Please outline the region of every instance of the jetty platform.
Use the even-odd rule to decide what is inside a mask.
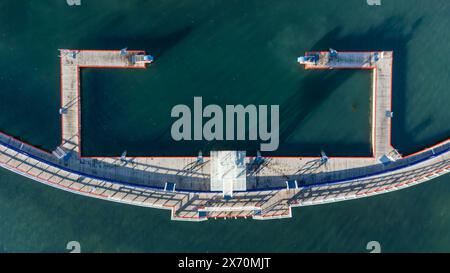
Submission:
[[[81,153],[81,116],[79,71],[84,67],[101,68],[145,68],[149,63],[135,63],[136,56],[146,55],[144,51],[126,51],[72,50],[61,50],[61,122],[62,138],[61,145],[52,152],[42,150],[3,133],[0,133],[0,166],[36,181],[64,190],[83,195],[121,203],[170,210],[173,220],[200,221],[209,219],[232,218],[274,219],[292,217],[291,207],[313,205],[355,199],[393,191],[421,183],[450,172],[450,139],[411,155],[400,155],[391,144],[391,121],[394,117],[391,107],[393,52],[336,52],[308,52],[306,56],[314,56],[311,62],[305,63],[305,69],[368,69],[373,71],[372,84],[372,128],[372,157],[328,157],[324,155],[315,157],[245,157],[245,151],[213,152],[211,157],[120,157],[84,157]]]
[[[146,53],[144,51],[112,50],[74,50],[60,49],[60,73],[61,107],[60,112],[61,116],[62,138],[62,142],[61,147],[68,150],[80,153],[81,134],[81,122],[80,89],[81,85],[80,78],[80,69],[85,68],[146,68],[146,63],[133,63],[133,56]]]
[[[337,52],[334,57],[330,51],[320,52],[308,52],[305,56],[317,56],[316,63],[305,63],[305,69],[363,69],[372,71],[372,107],[371,111],[372,121],[371,127],[372,133],[372,150],[374,158],[379,159],[384,156],[389,157],[396,156],[396,151],[391,144],[391,120],[393,116],[392,107],[392,83],[393,51],[377,52]]]

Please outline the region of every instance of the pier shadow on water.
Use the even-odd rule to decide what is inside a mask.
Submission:
[[[414,32],[421,26],[423,18],[418,19],[412,24],[408,24],[400,17],[392,17],[387,19],[381,24],[370,27],[365,32],[359,33],[343,34],[343,27],[336,27],[327,33],[313,45],[307,47],[310,51],[327,50],[331,47],[341,51],[372,51],[377,50],[394,51],[393,84],[393,111],[395,112],[392,129],[392,144],[402,152],[403,143],[410,138],[412,132],[426,128],[432,121],[431,117],[412,130],[408,130],[406,123],[407,112],[405,104],[408,85],[408,43],[412,40]],[[307,75],[299,83],[298,90],[280,106],[280,149],[274,152],[263,154],[267,156],[279,155],[288,156],[319,156],[322,149],[330,156],[370,156],[372,152],[370,145],[370,132],[367,141],[362,142],[349,140],[349,142],[341,141],[334,143],[306,142],[286,142],[311,113],[317,109],[347,81],[351,79],[354,73],[361,73],[361,71],[351,70],[329,70],[323,71],[318,70],[314,71],[301,71]],[[100,31],[97,40],[108,48],[115,49],[127,46],[131,49],[144,49],[158,59],[190,35],[198,23],[186,26],[175,31],[163,35],[148,33],[135,35],[121,30],[120,21],[110,23],[109,28],[117,28],[119,31],[113,33]],[[211,149],[237,149],[235,144],[223,142],[214,144],[202,142],[193,144],[183,153],[192,155],[192,151],[202,150],[207,153]],[[244,144],[249,155],[258,149],[260,143],[248,141]],[[187,148],[174,142],[166,153],[179,152]],[[155,139],[164,140],[170,132],[168,127]],[[370,123],[370,117],[366,122]],[[120,142],[115,144],[120,146]]]
[[[392,17],[385,20],[382,24],[370,27],[365,33],[342,34],[342,27],[337,27],[327,33],[311,47],[310,51],[318,51],[327,50],[331,47],[341,51],[394,51],[393,84],[392,96],[393,100],[392,108],[395,113],[392,129],[392,144],[402,152],[402,147],[411,145],[401,144],[410,138],[411,134],[428,126],[433,121],[429,118],[411,131],[407,129],[406,122],[407,113],[405,104],[408,85],[408,44],[412,39],[415,32],[421,25],[424,18],[420,18],[410,25],[405,23],[401,17]],[[291,117],[280,124],[280,139],[287,139],[290,133],[294,131],[297,126],[302,123],[309,113],[315,109],[341,85],[351,77],[352,73],[345,73],[334,71],[312,71],[302,82],[299,90],[310,90],[306,96],[304,92],[298,92],[289,99],[287,103],[281,106],[283,112],[281,116]],[[317,148],[334,151],[332,155],[348,155],[348,151],[364,156],[371,154],[369,140],[368,143],[340,143],[338,149],[332,145],[317,143],[310,143],[303,145],[289,145],[292,150],[305,151],[309,154],[313,152],[317,156],[320,152]],[[297,105],[306,101],[309,103],[300,109]],[[310,151],[311,147],[315,147],[316,151]],[[440,137],[444,138],[449,135],[444,134]]]
[[[319,70],[314,71],[308,71],[308,76],[303,80],[299,89],[295,94],[288,99],[287,102],[280,106],[281,111],[280,115],[281,119],[280,128],[280,139],[285,142],[296,129],[309,115],[312,112],[331,96],[334,92],[356,72],[355,70],[344,71],[332,70],[325,71]],[[309,143],[305,144],[299,143],[290,143],[288,147],[283,147],[276,153],[288,156],[296,156],[300,155],[305,156],[320,156],[320,150],[330,151],[331,155],[370,155],[370,142],[368,139],[367,143],[356,143],[352,142],[348,144],[341,142],[338,148],[331,144],[323,143]]]
[[[85,44],[89,44],[92,40],[96,41],[94,47],[100,44],[104,45],[103,49],[120,49],[126,47],[131,50],[144,50],[149,54],[153,55],[157,59],[161,58],[165,52],[173,48],[191,34],[197,24],[190,24],[192,25],[187,25],[174,31],[163,34],[155,34],[150,32],[142,34],[141,33],[137,34],[129,33],[129,31],[123,30],[118,26],[107,27],[107,29],[113,28],[117,28],[118,30],[114,32],[108,31],[102,32],[101,30],[97,35],[96,39],[88,38]]]

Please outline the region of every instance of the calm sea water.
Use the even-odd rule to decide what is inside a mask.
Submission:
[[[305,71],[295,63],[295,58],[308,50],[325,50],[331,47],[341,50],[395,50],[393,102],[393,144],[403,153],[410,153],[450,137],[450,113],[447,106],[450,100],[448,71],[450,44],[448,1],[401,0],[383,1],[380,7],[369,7],[364,0],[332,1],[129,1],[82,1],[81,7],[70,7],[62,1],[3,1],[0,5],[0,49],[2,53],[0,79],[0,130],[52,151],[59,143],[59,69],[58,48],[144,49],[156,56],[157,62],[145,71],[89,70],[83,71],[83,149],[86,154],[119,154],[126,149],[132,154],[143,155],[167,153],[194,154],[198,151],[227,146],[222,143],[207,145],[199,142],[184,148],[171,143],[167,131],[172,121],[168,119],[171,107],[179,103],[191,105],[193,95],[204,96],[205,103],[230,104],[280,104],[281,138],[280,154],[317,154],[322,148],[330,154],[368,154],[370,74],[363,72]],[[77,196],[44,186],[0,169],[0,251],[65,251],[67,241],[80,241],[83,251],[300,251],[365,251],[367,241],[378,240],[384,251],[450,251],[449,216],[450,177],[446,176],[414,188],[372,198],[294,210],[294,218],[280,221],[210,221],[198,224],[171,222],[169,212],[121,205]],[[253,143],[240,143],[235,148],[258,149]]]

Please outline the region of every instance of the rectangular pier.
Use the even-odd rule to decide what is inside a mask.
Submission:
[[[372,147],[373,155],[369,157],[331,157],[324,163],[320,157],[276,157],[266,158],[263,165],[255,169],[249,168],[242,180],[231,188],[231,183],[223,183],[223,179],[217,179],[217,168],[213,167],[212,157],[205,157],[205,162],[200,165],[195,157],[127,157],[123,159],[116,157],[81,157],[81,116],[79,72],[81,68],[146,68],[145,64],[133,64],[132,57],[137,54],[143,54],[143,51],[129,51],[125,56],[118,50],[112,51],[90,50],[61,50],[61,75],[62,149],[75,152],[82,161],[97,166],[95,171],[109,177],[120,177],[127,181],[152,181],[163,187],[165,182],[172,182],[177,184],[177,188],[188,188],[198,190],[218,190],[230,195],[232,191],[249,190],[258,188],[279,186],[289,179],[297,179],[301,181],[318,182],[327,182],[331,177],[324,174],[342,171],[331,178],[338,179],[363,174],[362,167],[378,164],[383,160],[392,160],[399,156],[390,144],[391,116],[392,68],[393,52],[338,52],[336,56],[330,56],[330,52],[312,52],[306,54],[317,56],[316,62],[305,64],[305,69],[365,69],[373,71],[372,96]],[[88,168],[86,164],[81,164],[76,160],[71,160],[69,164],[83,168]],[[245,165],[251,165],[253,158],[245,158]],[[165,181],[162,177],[168,175],[177,178]]]

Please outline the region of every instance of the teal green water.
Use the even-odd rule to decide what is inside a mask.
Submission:
[[[322,149],[330,155],[350,155],[367,156],[371,154],[370,143],[370,129],[371,73],[367,71],[345,71],[333,72],[313,71],[303,72],[293,57],[290,69],[292,73],[292,81],[301,81],[299,86],[276,76],[272,81],[277,81],[276,86],[284,87],[290,83],[293,87],[275,88],[271,85],[263,89],[248,89],[252,82],[261,78],[261,72],[257,71],[252,80],[240,80],[241,87],[225,78],[216,88],[217,80],[214,76],[206,76],[204,81],[210,83],[212,87],[201,90],[189,84],[198,72],[186,69],[173,69],[169,67],[165,70],[157,63],[146,71],[119,71],[85,69],[82,74],[82,155],[120,156],[125,149],[129,155],[146,156],[150,155],[165,156],[183,155],[196,156],[200,149],[205,155],[212,149],[247,150],[249,155],[255,155],[260,145],[258,141],[178,141],[174,141],[171,136],[171,125],[178,119],[170,117],[172,107],[178,104],[188,105],[194,111],[193,98],[200,95],[203,99],[203,105],[216,104],[225,109],[225,105],[249,104],[258,105],[280,105],[280,144],[277,151],[263,154],[268,155],[297,156],[302,155],[319,155]],[[160,74],[169,75],[177,79],[162,80]],[[264,71],[267,75],[271,75],[270,66],[265,66]],[[185,82],[177,76],[186,72]],[[228,67],[233,67],[236,60],[231,63],[227,62]],[[251,64],[256,68],[262,64]],[[206,65],[203,71],[208,71]]]
[[[293,210],[293,218],[273,221],[239,220],[211,220],[200,223],[174,222],[170,220],[170,212],[124,205],[78,196],[45,186],[0,169],[1,184],[0,191],[0,251],[6,252],[31,251],[66,252],[66,244],[70,241],[80,241],[82,251],[89,252],[312,252],[368,252],[365,245],[370,241],[379,241],[383,252],[450,252],[449,213],[450,180],[448,176],[436,179],[432,182],[397,192],[369,198],[313,207],[298,208]]]
[[[176,103],[192,105],[192,95],[202,95],[207,103],[230,104],[281,104],[281,141],[279,154],[316,154],[321,148],[331,154],[367,154],[369,130],[368,74],[364,72],[305,71],[295,63],[295,58],[308,50],[325,50],[331,47],[341,50],[394,50],[393,127],[393,144],[403,153],[410,153],[450,137],[450,113],[447,106],[450,98],[448,72],[450,44],[449,20],[450,5],[445,1],[403,0],[383,1],[380,7],[369,7],[364,0],[331,1],[128,1],[82,1],[81,7],[70,7],[63,1],[5,1],[0,4],[0,34],[1,70],[0,129],[50,151],[60,143],[58,48],[123,48],[144,49],[156,56],[157,62],[146,71],[90,70],[83,72],[83,152],[89,154],[119,154],[126,149],[133,154],[175,153],[194,154],[199,150],[225,146],[222,142],[209,145],[196,143],[183,149],[169,141],[167,131],[171,124],[168,111]],[[1,169],[0,174],[0,246],[2,251],[64,251],[67,241],[78,240],[85,251],[348,251],[363,252],[368,241],[379,240],[384,251],[449,251],[449,177],[445,176],[427,184],[403,191],[362,200],[294,210],[294,219],[267,222],[247,221],[213,221],[197,224],[170,222],[168,212],[114,204],[73,195],[43,186]],[[258,146],[252,143],[237,143],[243,147],[253,150]]]

